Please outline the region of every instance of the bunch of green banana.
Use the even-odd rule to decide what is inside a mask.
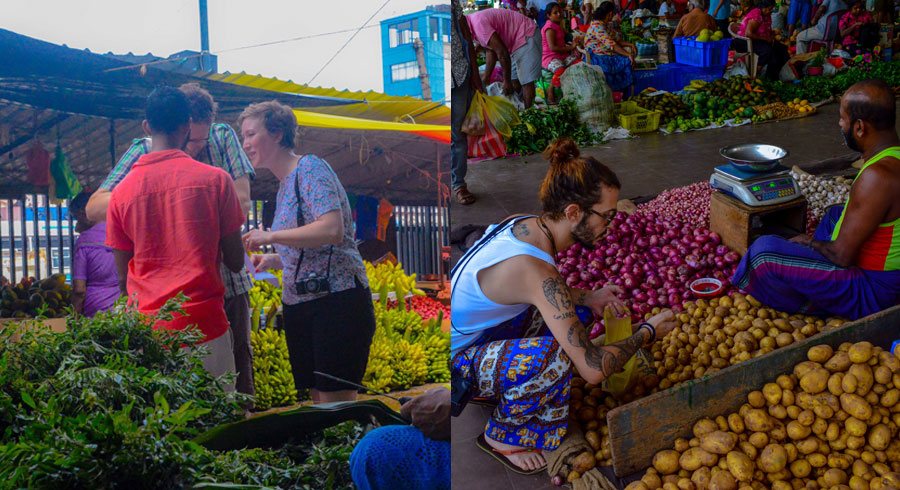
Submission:
[[[427,361],[427,380],[431,382],[436,382],[440,383],[450,381],[449,359],[450,355],[450,334],[440,330],[440,319],[433,319],[427,323],[419,342],[425,352],[425,356]]]
[[[409,333],[412,340],[417,339],[421,334],[423,330],[423,321],[420,315],[414,311],[405,311],[399,308],[395,308],[390,310],[385,310],[381,308],[376,308],[376,326],[382,325],[386,331],[402,335]]]
[[[404,339],[400,339],[402,340],[394,345],[391,361],[394,368],[394,373],[391,379],[391,388],[404,390],[414,386],[424,384],[427,379],[428,371],[427,362],[424,351],[421,345],[416,343],[411,343]]]
[[[365,262],[367,276],[369,282],[369,286],[372,291],[381,291],[384,287],[389,291],[395,292],[398,300],[402,300],[408,292],[416,296],[425,296],[424,292],[416,287],[416,274],[407,275],[400,264],[382,263],[374,267],[370,262]]]
[[[256,395],[255,409],[260,410],[265,410],[269,408],[291,405],[297,402],[298,394],[294,384],[284,330],[267,329],[256,329],[251,332],[251,346],[254,356],[253,366]]]

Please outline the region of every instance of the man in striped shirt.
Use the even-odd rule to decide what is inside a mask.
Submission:
[[[256,174],[234,131],[228,124],[214,122],[216,106],[211,95],[196,83],[189,83],[178,88],[188,97],[191,107],[191,136],[183,150],[193,159],[224,170],[232,177],[243,214],[247,216],[251,206],[250,193],[250,181]],[[225,310],[232,332],[235,364],[238,374],[236,391],[254,395],[250,333],[249,292],[253,285],[251,277],[245,269],[238,273],[231,272],[223,265],[220,271],[225,287]],[[126,176],[140,157],[150,152],[150,138],[136,139],[88,202],[86,210],[89,219],[95,222],[105,221],[112,191]]]

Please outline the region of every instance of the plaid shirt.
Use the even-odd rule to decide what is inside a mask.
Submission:
[[[197,160],[225,170],[235,180],[247,174],[252,180],[255,176],[255,172],[248,158],[242,149],[235,132],[229,125],[221,123],[215,123],[210,126],[209,140],[205,151],[198,156]],[[135,139],[132,145],[119,161],[100,187],[105,190],[112,191],[115,186],[122,181],[141,156],[150,153],[150,138]],[[249,291],[253,288],[252,278],[246,269],[238,273],[232,273],[223,264],[220,270],[226,290],[225,296],[226,300]]]

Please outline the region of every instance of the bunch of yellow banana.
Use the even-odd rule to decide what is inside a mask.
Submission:
[[[250,303],[251,308],[266,308],[273,302],[280,306],[282,301],[281,297],[282,293],[282,270],[270,270],[269,272],[279,278],[279,287],[273,285],[269,282],[264,280],[254,281],[254,287],[249,291]]]
[[[391,381],[394,375],[394,369],[391,364],[392,360],[392,349],[393,343],[385,336],[383,331],[376,330],[376,334],[373,338],[373,342],[370,348],[369,356],[362,384],[374,390],[384,392],[391,390]]]
[[[297,402],[298,394],[294,384],[284,330],[266,329],[256,329],[251,332],[251,346],[254,356],[253,366],[256,395],[255,409],[260,410],[265,410],[269,408],[291,405]]]
[[[398,343],[394,344],[391,362],[394,369],[394,373],[391,379],[391,385],[393,389],[405,390],[413,386],[424,384],[427,379],[428,370],[427,361],[424,350],[420,344],[416,343],[411,343],[402,338]]]
[[[374,267],[370,262],[365,262],[366,271],[371,291],[380,291],[385,288],[396,293],[398,300],[404,298],[408,292],[416,296],[425,296],[424,292],[416,287],[416,274],[407,275],[400,264],[382,263]]]
[[[450,350],[450,334],[440,331],[440,320],[435,321],[434,319],[428,322],[420,339],[419,344],[423,347],[427,361],[427,377],[428,381],[441,383],[450,381],[450,370],[449,366]]]
[[[409,334],[413,340],[419,336],[423,330],[423,321],[421,316],[415,311],[405,311],[400,308],[396,308],[389,310],[382,309],[376,306],[375,310],[376,322],[376,326],[381,325],[390,333],[395,333],[401,335]]]

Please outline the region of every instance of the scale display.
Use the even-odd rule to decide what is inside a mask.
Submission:
[[[780,166],[771,172],[760,174],[756,174],[740,171],[729,164],[717,167],[710,179],[711,186],[721,190],[750,206],[759,206],[772,205],[790,201],[800,197],[800,191],[787,168]]]

